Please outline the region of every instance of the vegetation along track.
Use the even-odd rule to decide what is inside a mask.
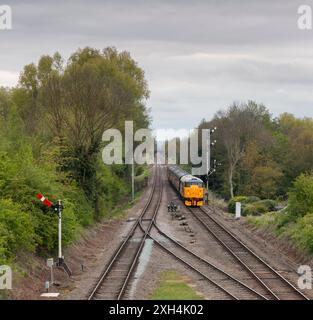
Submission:
[[[290,282],[249,248],[236,236],[228,230],[215,218],[212,215],[213,210],[208,208],[198,207],[200,208],[188,208],[191,213],[217,241],[221,245],[234,257],[237,261],[259,284],[259,290],[262,292],[266,291],[266,296],[272,299],[283,300],[285,299],[290,300],[309,299]],[[209,212],[206,210],[212,210]]]
[[[149,231],[152,225],[152,217],[159,207],[161,199],[161,181],[158,167],[156,167],[154,175],[153,184],[147,201],[138,218],[129,232],[117,249],[111,258],[94,286],[92,291],[89,295],[88,300],[92,300],[115,299],[119,300],[123,298],[126,292],[127,286],[134,270],[139,256],[143,247]],[[146,230],[142,228],[143,221],[150,221],[146,228]]]

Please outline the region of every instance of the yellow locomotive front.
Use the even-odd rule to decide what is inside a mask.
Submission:
[[[182,190],[181,189],[183,199],[186,206],[202,206],[203,204],[204,192],[203,181],[200,179],[190,175],[188,175],[181,178]]]

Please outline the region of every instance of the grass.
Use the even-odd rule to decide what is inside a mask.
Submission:
[[[225,200],[219,197],[214,193],[211,191],[209,191],[209,203],[213,206],[223,210],[226,208],[227,208],[227,204]]]
[[[9,298],[6,290],[0,290],[0,300],[8,300]]]
[[[166,271],[161,273],[159,286],[157,287],[151,297],[152,300],[204,300],[204,298],[196,293],[194,289],[187,283],[185,278],[174,270]]]
[[[109,215],[103,217],[103,221],[110,220],[117,220],[125,217],[127,213],[127,210],[131,208],[140,200],[144,190],[140,190],[140,191],[135,192],[135,197],[133,201],[130,199],[129,198],[125,199],[125,202],[119,205],[118,205],[113,209],[112,210]]]
[[[260,216],[250,216],[247,218],[247,222],[259,228],[262,228],[273,227],[273,226],[275,222],[275,218],[277,217],[278,213],[276,212],[268,212]]]

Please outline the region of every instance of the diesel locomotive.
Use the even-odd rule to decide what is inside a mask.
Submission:
[[[180,195],[186,206],[202,206],[204,203],[204,184],[202,180],[196,177],[191,175],[177,166],[171,165],[167,167],[167,171],[168,179],[174,188]]]

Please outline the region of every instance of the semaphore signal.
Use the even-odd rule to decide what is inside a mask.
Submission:
[[[67,275],[71,275],[72,273],[70,269],[65,262],[62,253],[62,218],[63,204],[61,200],[59,200],[55,203],[54,203],[50,201],[45,197],[41,194],[37,194],[37,198],[46,206],[48,207],[52,210],[57,213],[58,217],[58,259],[57,266],[62,267],[69,274]]]
[[[41,194],[37,194],[37,198],[42,202],[43,202],[44,205],[48,207],[53,208],[53,203],[46,198]]]

